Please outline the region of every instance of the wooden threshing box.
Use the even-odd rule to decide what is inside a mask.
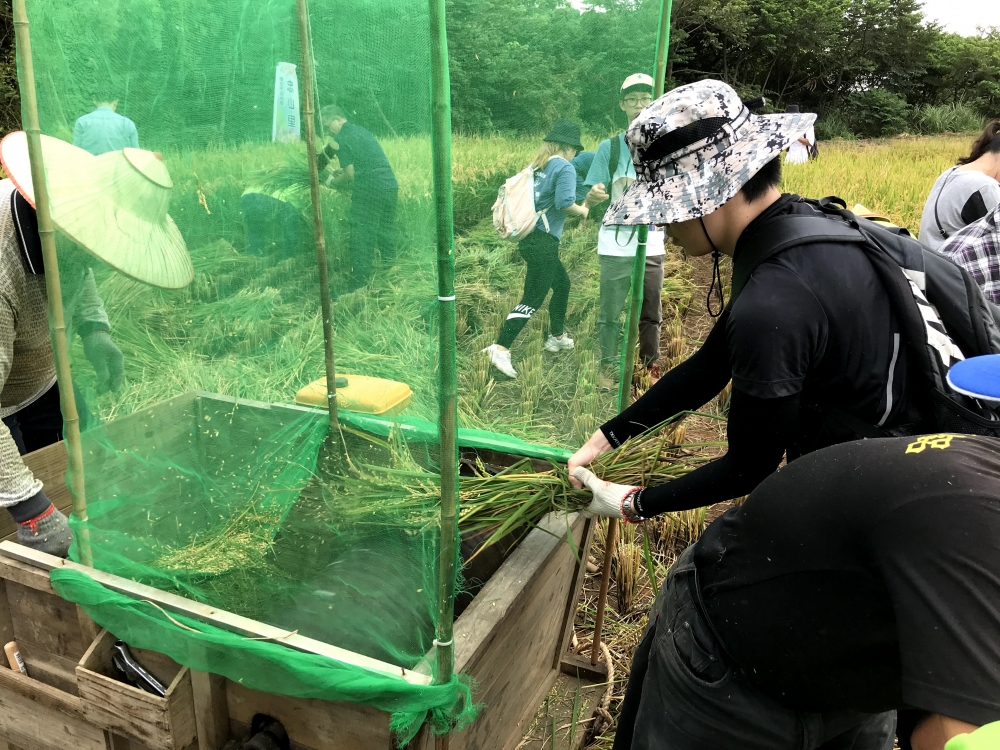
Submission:
[[[113,634],[98,631],[86,615],[52,591],[46,570],[0,554],[0,639],[17,640],[27,663],[28,677],[0,667],[0,750],[218,750],[232,737],[244,736],[254,713],[267,713],[284,723],[295,750],[389,750],[393,745],[388,714],[359,704],[302,699],[251,690],[223,677],[194,672],[157,653],[139,652],[138,657],[169,686],[167,698],[157,698],[112,679],[108,663]],[[557,677],[570,638],[593,524],[581,516],[550,515],[515,548],[455,622],[456,669],[474,680],[474,701],[484,707],[475,723],[451,736],[451,748],[466,750],[513,750]],[[114,442],[169,456],[193,451],[210,457],[215,430],[248,430],[243,445],[265,437],[252,432],[277,428],[310,412],[300,407],[262,404],[203,393],[188,393],[105,425]],[[70,498],[63,482],[67,456],[61,442],[25,457],[58,508],[68,512]],[[116,480],[97,470],[87,474],[88,489]],[[411,744],[413,750],[433,748],[433,738],[423,730]],[[17,530],[6,514],[0,520],[0,536],[12,538]],[[100,456],[90,456],[88,466],[99,465]]]

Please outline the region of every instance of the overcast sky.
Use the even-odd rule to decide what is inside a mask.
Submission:
[[[925,15],[929,18],[937,21],[949,31],[966,35],[976,34],[976,26],[1000,26],[1000,0],[925,0],[924,7]],[[587,0],[569,0],[570,4],[576,7],[584,6]],[[599,0],[589,0],[594,4],[599,4]]]
[[[928,18],[936,20],[949,31],[967,35],[976,34],[976,26],[1000,26],[1000,3],[995,0],[925,0],[924,7],[925,14]]]

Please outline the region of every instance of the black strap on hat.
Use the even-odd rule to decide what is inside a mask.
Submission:
[[[640,154],[641,162],[655,161],[678,153],[702,141],[707,141],[722,133],[727,126],[734,130],[744,124],[750,115],[750,110],[745,106],[738,116],[734,119],[723,117],[712,117],[702,119],[668,132],[657,138]]]
[[[709,315],[713,318],[719,317],[725,308],[725,302],[721,272],[720,263],[723,253],[719,251],[707,230],[702,217],[699,217],[699,221],[706,237],[712,249],[711,255],[713,260],[713,274],[709,289],[706,296],[706,304]],[[714,290],[717,294],[720,304],[717,312],[712,310],[712,295]]]

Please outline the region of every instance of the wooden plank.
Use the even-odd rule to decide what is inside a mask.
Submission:
[[[117,447],[125,446],[139,450],[145,454],[151,454],[162,448],[175,443],[192,433],[194,412],[194,404],[198,397],[198,392],[189,391],[107,423],[103,425],[102,430]]]
[[[214,674],[191,670],[191,678],[197,733],[200,750],[221,750],[228,740],[230,735],[228,704],[225,678]]]
[[[17,640],[19,650],[24,661],[29,677],[73,695],[77,695],[77,685],[75,671],[78,659],[68,658],[52,653],[36,644],[25,636]]]
[[[563,622],[561,630],[562,636],[557,647],[553,662],[553,667],[559,667],[563,659],[563,655],[567,653],[573,632],[576,612],[586,577],[586,565],[596,525],[596,518],[590,517],[586,518],[581,543],[570,589],[570,593],[566,600]]]
[[[64,568],[81,572],[109,589],[136,599],[153,602],[164,609],[210,623],[245,636],[270,640],[297,650],[319,655],[403,680],[412,684],[428,685],[431,681],[431,677],[334,646],[279,628],[215,608],[126,579],[33,550],[11,542],[1,542],[0,555],[35,565],[46,570]]]
[[[455,623],[455,672],[463,671],[477,656],[490,648],[493,639],[501,636],[498,626],[525,595],[527,582],[555,555],[564,550],[573,559],[573,552],[565,541],[569,521],[578,545],[584,519],[577,514],[571,514],[551,513],[522,542],[479,593],[469,607]]]
[[[281,722],[293,743],[309,750],[328,750],[334,746],[338,750],[388,750],[393,747],[388,714],[362,704],[295,698],[252,690],[232,681],[227,681],[229,716],[235,726],[248,728],[255,713],[266,713]]]
[[[81,606],[77,605],[77,617],[84,643],[91,643],[98,638],[101,629],[89,616]]]
[[[181,750],[197,740],[197,726],[191,676],[191,671],[185,667],[177,675],[167,690],[172,741],[170,747]]]
[[[577,679],[583,679],[598,682],[606,682],[608,675],[608,666],[604,661],[600,661],[595,665],[591,664],[590,654],[581,654],[565,653],[560,663],[560,669],[564,674]]]
[[[105,629],[88,649],[76,669],[76,674],[83,713],[92,722],[118,735],[136,740],[152,750],[180,750],[196,738],[194,711],[190,672],[165,655],[141,649],[131,650],[135,659],[167,686],[166,697],[160,697],[133,687],[117,679],[112,666],[112,648],[117,638]]]
[[[551,656],[562,636],[560,629],[564,614],[562,606],[552,606],[553,602],[563,602],[569,594],[576,558],[570,546],[542,530],[532,532],[488,584],[456,624],[456,645],[462,644],[463,669],[477,683],[473,699],[488,706],[474,724],[452,735],[451,750],[499,750],[515,746],[559,673],[552,665]],[[545,527],[550,533],[566,533],[566,518],[546,518]],[[578,542],[582,541],[583,518],[575,518],[571,527]]]
[[[247,456],[262,442],[278,433],[290,425],[304,425],[309,421],[319,421],[318,417],[311,413],[288,410],[261,403],[206,394],[201,394],[197,403],[198,413],[197,421],[199,446],[207,466],[214,466],[223,459],[231,462],[231,445],[242,445]],[[300,430],[293,440],[300,443],[310,439],[309,430]],[[224,438],[221,442],[215,438],[221,433]],[[294,444],[288,448],[294,449]]]
[[[48,571],[33,565],[16,560],[12,558],[0,556],[0,578],[40,591],[57,596],[50,582]]]
[[[33,703],[65,714],[72,717],[82,718],[82,707],[77,696],[70,694],[9,669],[0,669],[0,695],[12,692],[23,696]],[[0,737],[4,733],[0,731]]]
[[[98,497],[117,485],[127,486],[138,479],[149,480],[149,468],[144,462],[151,458],[161,466],[187,451],[196,456],[194,413],[196,394],[193,390],[107,423],[92,435],[85,434],[83,447],[88,497]],[[114,448],[109,449],[108,440]]]
[[[12,618],[6,588],[6,581],[0,580],[0,637],[4,645],[14,639],[14,631]],[[0,659],[0,668],[8,666],[6,658]]]
[[[0,736],[10,744],[25,750],[106,750],[106,742],[103,730],[87,722],[78,711],[70,710],[66,697],[78,704],[79,700],[9,670],[0,670]]]
[[[48,594],[22,585],[9,579],[6,584],[15,638],[19,641],[32,642],[40,648],[53,654],[77,661],[85,652],[89,643],[84,643],[80,628],[75,605],[53,594]]]

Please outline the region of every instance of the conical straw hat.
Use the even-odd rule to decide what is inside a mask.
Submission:
[[[152,152],[130,148],[95,156],[65,141],[42,135],[42,147],[53,222],[60,231],[93,255],[122,273],[144,283],[163,288],[182,288],[193,280],[194,270],[182,236],[167,212],[173,186],[165,164]],[[26,134],[19,130],[0,140],[0,162],[22,195],[34,206],[34,201]]]

